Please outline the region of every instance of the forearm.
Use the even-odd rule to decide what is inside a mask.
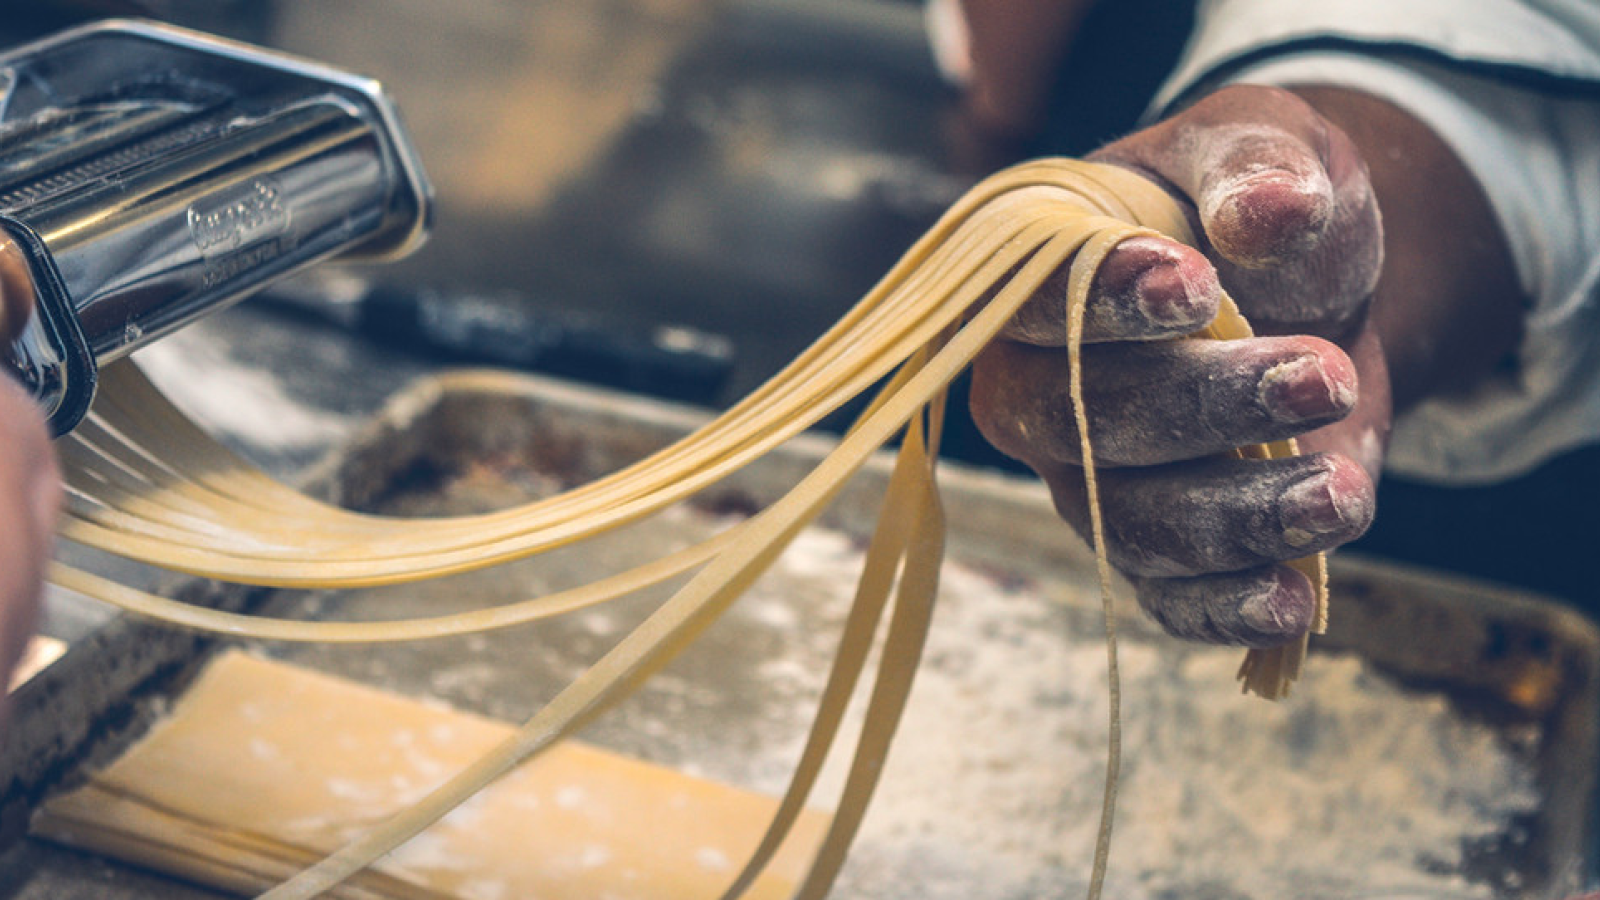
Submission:
[[[970,78],[965,98],[968,114],[987,130],[1004,135],[1023,134],[1038,126],[1054,74],[1083,17],[1096,0],[960,0],[966,22],[970,64]]]

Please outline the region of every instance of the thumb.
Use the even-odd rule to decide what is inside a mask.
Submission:
[[[1360,311],[1373,291],[1382,262],[1382,229],[1367,169],[1354,143],[1301,98],[1282,89],[1242,85],[1220,90],[1173,117],[1104,148],[1096,157],[1133,168],[1161,181],[1191,205],[1222,283],[1252,318],[1297,329],[1344,322]]]
[[[1186,176],[1178,182],[1195,200],[1203,231],[1220,257],[1243,269],[1264,269],[1285,263],[1316,247],[1332,219],[1335,205],[1334,189],[1328,173],[1315,151],[1297,136],[1277,126],[1239,123],[1209,127],[1199,126],[1189,138],[1194,147]]]

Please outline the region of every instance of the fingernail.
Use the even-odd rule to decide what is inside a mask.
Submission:
[[[1346,411],[1355,404],[1355,388],[1340,378],[1330,376],[1318,354],[1306,354],[1276,365],[1266,370],[1258,384],[1258,397],[1264,409],[1276,421],[1293,424],[1330,417]]]
[[[1203,197],[1201,214],[1216,247],[1238,263],[1252,267],[1270,265],[1313,247],[1333,215],[1332,190],[1324,172],[1304,173],[1281,169],[1262,169],[1227,177],[1209,186]]]
[[[1298,547],[1307,545],[1320,536],[1343,532],[1349,528],[1354,519],[1340,493],[1335,490],[1331,472],[1323,470],[1303,479],[1289,487],[1279,498],[1280,519],[1286,541],[1292,546]]]
[[[1139,310],[1151,323],[1168,328],[1198,329],[1209,321],[1220,298],[1221,288],[1214,277],[1205,272],[1198,273],[1186,272],[1182,264],[1175,261],[1150,267],[1135,281],[1135,295]]]
[[[1297,590],[1295,585],[1285,583],[1280,576],[1271,587],[1249,595],[1238,606],[1239,621],[1255,635],[1244,636],[1247,644],[1254,646],[1273,646],[1309,630],[1314,613],[1314,598],[1303,589]]]

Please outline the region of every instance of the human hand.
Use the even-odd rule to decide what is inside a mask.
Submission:
[[[0,720],[4,714],[6,689],[12,671],[35,631],[45,569],[49,560],[60,495],[59,478],[46,426],[35,402],[8,377],[0,373]],[[0,342],[9,341],[27,317],[32,298],[13,290],[0,295]],[[0,285],[8,285],[1,274]]]
[[[1356,145],[1297,96],[1271,88],[1239,87],[1217,92],[1174,118],[1108,146],[1092,158],[1133,169],[1167,188],[1185,205],[1202,238],[1199,250],[1159,238],[1129,238],[1107,257],[1085,310],[1083,365],[1089,426],[1100,479],[1107,552],[1115,565],[1135,583],[1143,609],[1177,637],[1257,647],[1282,644],[1309,629],[1315,602],[1311,584],[1282,562],[1336,547],[1364,533],[1374,513],[1374,488],[1390,414],[1385,361],[1367,311],[1383,261],[1383,236],[1372,186]],[[1057,277],[1038,294],[975,364],[971,401],[975,421],[994,446],[1034,468],[1049,486],[1060,514],[1083,533],[1088,528],[1078,444],[1065,373],[1064,277]],[[1160,341],[1199,330],[1214,316],[1223,286],[1263,336],[1243,341]],[[1299,436],[1303,457],[1265,461],[1224,457],[1232,447]]]

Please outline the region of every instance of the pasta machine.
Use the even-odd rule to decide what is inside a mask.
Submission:
[[[431,188],[390,100],[377,83],[327,66],[157,23],[112,19],[73,29],[0,55],[0,285],[13,294],[32,290],[34,312],[4,354],[4,367],[33,393],[57,435],[70,431],[89,409],[100,367],[308,265],[333,256],[386,259],[404,255],[423,241],[430,220]]]

